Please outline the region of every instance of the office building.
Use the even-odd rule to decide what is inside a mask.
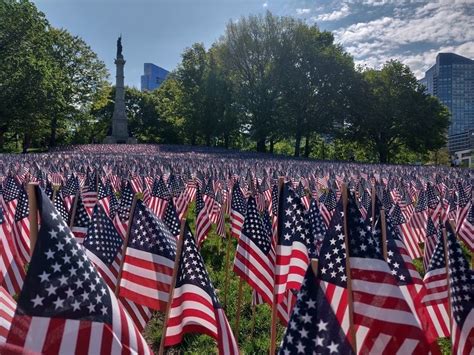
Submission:
[[[160,67],[154,64],[150,63],[144,63],[144,75],[141,76],[141,91],[151,91],[159,87],[164,81],[169,73],[167,70]]]
[[[439,98],[440,101],[447,106],[451,114],[451,124],[448,131],[448,146],[450,153],[474,149],[472,137],[472,130],[474,130],[474,60],[452,53],[439,53],[436,59],[436,63],[425,73],[425,77],[419,81],[426,87],[427,92]]]

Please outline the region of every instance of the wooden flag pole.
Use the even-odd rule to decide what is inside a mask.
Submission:
[[[350,258],[349,252],[348,229],[347,213],[348,199],[348,195],[347,188],[344,183],[342,186],[343,210],[343,221],[344,237],[346,256],[346,271],[347,283],[348,307],[349,311],[350,333],[351,344],[355,353],[357,353],[357,347],[356,340],[354,323],[353,318],[353,300],[351,279]]]
[[[36,190],[39,185],[38,183],[29,183],[27,189],[28,198],[29,212],[30,236],[30,255],[34,254],[33,253],[38,236],[38,211],[36,194]]]
[[[271,317],[271,334],[270,343],[270,355],[274,355],[276,351],[276,344],[277,322],[277,300],[276,279],[277,279],[276,272],[276,266],[275,264],[274,278],[273,293],[273,297]],[[278,185],[278,212],[280,212],[280,196],[284,186],[284,177],[280,177]],[[278,223],[276,227],[277,229],[277,239],[278,237]]]
[[[388,254],[387,247],[387,238],[386,219],[385,210],[383,207],[380,212],[381,216],[381,227],[382,241],[382,245],[383,257],[386,262]]]
[[[231,240],[232,236],[228,235],[227,238],[226,254],[225,267],[225,273],[224,294],[224,310],[226,310],[227,304],[227,297],[229,285],[229,281],[230,257],[230,252]]]
[[[165,347],[165,340],[167,328],[167,324],[169,319],[172,302],[177,279],[179,266],[181,255],[182,248],[184,241],[184,236],[186,224],[186,220],[183,219],[181,222],[180,233],[180,237],[177,244],[177,248],[176,255],[173,272],[169,294],[169,296],[166,308],[165,317],[163,321],[163,326],[161,340],[160,339],[159,355],[163,355]]]
[[[239,287],[238,291],[237,308],[236,318],[235,322],[234,331],[236,341],[238,344],[239,331],[240,321],[241,305],[242,303],[243,289],[244,280],[240,277],[239,278]]]
[[[74,199],[74,201],[71,210],[71,217],[69,223],[69,227],[72,228],[74,224],[75,216],[77,208],[78,201],[80,192],[78,191],[75,196]]]
[[[254,333],[255,327],[256,309],[256,304],[252,304],[252,308],[251,325],[250,338],[250,342],[254,341],[253,340]]]
[[[115,288],[115,295],[118,296],[120,287],[119,287],[122,275],[126,251],[126,250],[128,246],[128,242],[132,225],[133,218],[138,198],[136,193],[134,196],[131,207],[130,212],[128,223],[127,230],[125,238],[123,242],[122,251],[122,257],[121,259],[119,271]]]

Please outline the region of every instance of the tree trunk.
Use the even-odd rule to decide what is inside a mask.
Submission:
[[[211,139],[210,135],[206,135],[206,146],[210,147],[211,145]]]
[[[273,137],[271,138],[270,139],[270,147],[269,151],[272,155],[274,152],[274,146],[275,142]]]
[[[305,144],[304,155],[307,159],[308,158],[311,152],[310,143],[310,135],[308,132],[306,135]]]
[[[57,123],[57,117],[53,117],[51,121],[51,129],[49,145],[50,148],[56,146],[56,141]]]
[[[228,134],[224,134],[224,146],[227,150],[229,147],[229,136]]]
[[[1,153],[4,149],[5,139],[5,135],[6,129],[0,128],[0,151]]]
[[[266,147],[265,143],[266,139],[265,138],[261,138],[257,140],[257,152],[266,152]]]
[[[25,132],[24,134],[23,141],[23,148],[22,153],[27,153],[28,149],[30,146],[31,142],[31,138],[29,134]]]
[[[300,155],[300,148],[302,136],[303,135],[299,132],[297,132],[295,138],[294,155],[294,157],[299,157]]]
[[[379,149],[378,150],[380,163],[384,163],[382,164],[388,163],[389,159],[388,149],[384,146],[383,147],[379,147]]]

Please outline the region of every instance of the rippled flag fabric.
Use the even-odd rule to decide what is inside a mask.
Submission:
[[[217,298],[215,291],[205,267],[203,258],[198,250],[194,237],[187,227],[184,237],[176,281],[165,338],[165,346],[171,346],[179,344],[186,333],[201,333],[209,335],[217,341],[219,354],[226,355],[239,354],[238,346],[225,314]]]
[[[321,286],[321,281],[316,278],[311,267],[309,265],[302,286],[297,295],[297,300],[289,321],[288,326],[285,332],[279,354],[281,355],[304,354],[355,354],[348,340],[348,339],[327,299],[325,292]]]
[[[135,327],[133,322],[118,302],[113,292],[109,289],[77,242],[64,221],[43,192],[37,187],[36,195],[41,221],[38,237],[24,284],[19,296],[17,306],[10,330],[7,337],[7,346],[21,347],[26,351],[45,353],[89,353],[114,354],[122,352],[151,353],[144,339]]]

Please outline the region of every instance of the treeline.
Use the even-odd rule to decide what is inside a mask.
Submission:
[[[208,49],[197,43],[186,49],[177,68],[156,91],[144,93],[129,87],[126,92],[126,101],[131,133],[141,142],[202,145],[281,153],[310,157],[389,162],[415,161],[428,158],[429,152],[436,151],[445,145],[445,136],[449,121],[448,110],[436,100],[426,94],[408,67],[396,61],[390,61],[380,70],[355,67],[352,57],[335,41],[332,34],[290,17],[277,17],[268,12],[263,16],[250,16],[228,24],[224,35]],[[71,70],[60,75],[69,90],[63,91],[47,80],[54,88],[51,95],[47,87],[39,96],[28,93],[21,102],[29,106],[18,113],[16,105],[0,103],[0,117],[21,124],[0,126],[0,137],[11,142],[21,139],[24,147],[32,140],[38,147],[59,144],[101,142],[108,133],[113,110],[114,87],[104,85],[106,77],[104,66],[81,40],[60,31],[80,48],[70,60]],[[8,0],[7,5],[35,9],[31,3]],[[35,125],[25,133],[21,123],[34,119]],[[39,14],[40,22],[45,23],[46,33],[58,32],[49,26],[43,15]],[[23,68],[10,68],[1,60],[2,73]],[[83,88],[88,95],[78,95],[75,91]],[[12,86],[21,91],[21,79]],[[29,101],[31,96],[42,105],[37,106]],[[68,66],[58,65],[59,73]],[[12,28],[20,26],[12,20]],[[50,62],[57,63],[54,55]],[[42,106],[50,110],[39,110]]]

